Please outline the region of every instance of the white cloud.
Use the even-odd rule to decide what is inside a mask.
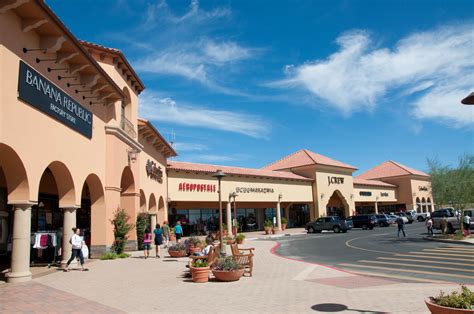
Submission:
[[[205,151],[209,149],[207,145],[197,143],[177,142],[173,144],[174,149],[180,153],[181,152],[186,152],[201,151]]]
[[[369,34],[363,31],[354,31],[343,34],[337,40],[340,49],[324,60],[317,60],[293,67],[286,67],[287,79],[273,83],[272,86],[287,87],[301,87],[347,115],[355,111],[373,110],[382,99],[397,94],[419,97],[412,102],[414,116],[421,118],[444,118],[466,125],[473,122],[472,109],[459,105],[462,93],[466,95],[471,91],[473,79],[469,73],[473,73],[474,67],[473,49],[474,43],[474,24],[469,24],[447,26],[430,31],[415,33],[402,39],[391,49],[374,45]]]
[[[239,112],[211,109],[202,106],[190,105],[191,104],[182,105],[167,97],[161,97],[155,93],[145,92],[140,95],[140,116],[149,120],[159,121],[194,127],[205,128],[231,132],[245,135],[256,138],[266,138],[270,132],[270,126],[265,120],[258,116]]]
[[[251,57],[253,53],[252,49],[243,47],[234,42],[229,42],[217,43],[213,41],[206,41],[203,46],[203,50],[204,54],[217,62],[222,63],[240,60],[247,59]]]
[[[180,160],[188,162],[203,163],[208,163],[226,165],[230,162],[248,160],[250,156],[246,154],[236,154],[229,156],[230,155],[210,154],[195,154],[187,156],[180,156],[175,160]]]

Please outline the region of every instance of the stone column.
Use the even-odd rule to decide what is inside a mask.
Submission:
[[[227,231],[229,236],[233,235],[232,234],[232,216],[231,207],[231,203],[229,200],[226,205],[226,217]]]
[[[278,231],[282,231],[281,222],[281,204],[280,199],[277,203],[276,214],[277,225],[277,229]]]
[[[7,275],[8,282],[15,283],[31,280],[32,276],[30,269],[30,256],[31,234],[31,205],[29,204],[19,205],[17,204],[13,206],[14,213],[12,241],[11,271]]]
[[[70,239],[73,234],[72,228],[76,227],[76,207],[71,207],[67,208],[62,208],[63,214],[63,224],[62,247],[62,251],[61,266],[64,268],[67,262],[71,255],[72,250],[72,246],[70,242]],[[72,264],[76,264],[76,260],[72,260]]]
[[[375,214],[378,214],[378,203],[379,202],[375,201]]]

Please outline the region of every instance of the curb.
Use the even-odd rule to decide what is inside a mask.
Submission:
[[[439,239],[428,237],[423,237],[424,240],[429,241],[444,243],[458,244],[474,246],[474,243],[458,240]]]
[[[264,236],[265,237],[254,238],[257,239],[276,239],[284,237],[299,236],[308,234],[306,233],[286,233],[284,234],[280,234]]]

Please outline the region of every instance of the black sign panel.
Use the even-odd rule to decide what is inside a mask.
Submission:
[[[41,111],[90,139],[92,136],[92,128],[93,114],[68,95],[57,86],[22,61],[20,61],[18,91],[18,97],[22,100]]]

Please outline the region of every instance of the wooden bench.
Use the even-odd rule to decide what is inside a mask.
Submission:
[[[237,244],[232,244],[231,247],[232,254],[234,258],[235,261],[244,268],[245,273],[247,273],[251,276],[252,276],[253,268],[253,259],[254,253],[253,255],[254,248],[239,248]]]

